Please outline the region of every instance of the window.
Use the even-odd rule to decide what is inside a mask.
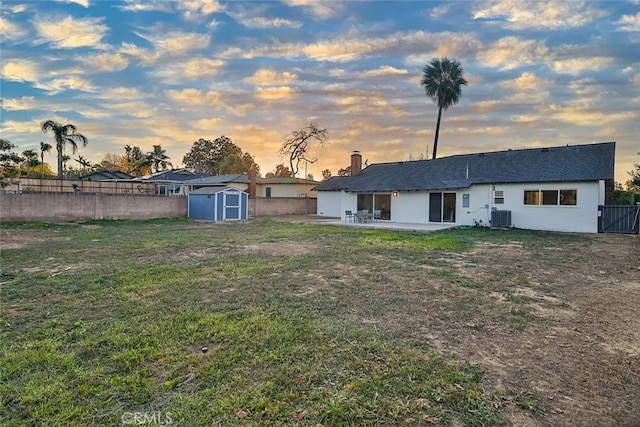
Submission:
[[[545,205],[558,205],[558,190],[543,190],[541,191],[542,195],[542,204]]]
[[[524,190],[524,205],[533,205],[556,206],[560,205],[565,206],[577,206],[577,190],[573,189],[568,190]]]
[[[525,190],[524,193],[524,204],[527,205],[539,205],[539,195],[540,197],[539,191],[535,191]]]
[[[560,205],[568,205],[573,206],[577,205],[577,190],[560,190]]]
[[[504,204],[504,194],[503,190],[494,190],[494,204]]]

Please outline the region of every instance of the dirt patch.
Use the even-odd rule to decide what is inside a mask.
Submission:
[[[291,256],[304,255],[315,251],[317,247],[313,245],[296,243],[297,242],[264,242],[243,246],[243,247],[247,252],[256,251],[261,251],[270,253],[274,255],[286,255]]]
[[[538,418],[525,417],[517,411],[510,414],[512,425],[550,426],[598,425],[603,426],[640,426],[640,311],[640,238],[632,236],[597,235],[586,244],[575,248],[543,247],[549,262],[531,255],[521,246],[483,244],[468,253],[463,262],[451,263],[455,267],[472,263],[479,266],[474,276],[485,284],[488,277],[500,275],[499,285],[487,295],[499,304],[512,305],[529,312],[537,318],[523,330],[510,332],[497,328],[475,328],[452,323],[440,331],[431,329],[427,336],[432,344],[444,351],[454,351],[464,358],[480,364],[487,369],[487,381],[497,388],[535,392],[546,415]],[[509,264],[508,274],[495,270],[491,266],[504,257],[518,260]],[[567,258],[567,251],[573,251],[572,257],[577,263],[556,263],[554,257]]]

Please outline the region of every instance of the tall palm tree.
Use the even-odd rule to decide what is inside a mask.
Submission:
[[[32,171],[32,170],[36,168],[40,163],[38,160],[38,155],[35,150],[36,149],[31,149],[23,151],[22,155],[24,156],[26,165],[27,167],[27,178]]]
[[[161,166],[163,170],[172,165],[169,161],[170,157],[166,155],[166,150],[162,149],[160,145],[153,145],[153,151],[146,154],[146,160],[152,165],[156,172],[158,172]]]
[[[88,139],[83,135],[77,132],[76,125],[68,124],[63,125],[52,120],[48,120],[41,123],[41,128],[44,133],[53,132],[56,143],[56,148],[58,155],[58,179],[63,179],[63,151],[67,143],[71,145],[74,155],[78,148],[77,143],[80,142],[85,147],[88,143]]]
[[[432,159],[436,159],[438,141],[442,110],[446,110],[451,106],[458,102],[462,91],[462,86],[467,85],[467,81],[463,78],[463,69],[460,62],[444,57],[440,59],[433,59],[429,64],[424,67],[422,79],[420,83],[425,89],[426,95],[432,99],[438,106],[438,114],[434,142]]]
[[[52,149],[52,145],[41,141],[40,144],[41,174],[41,178],[45,179],[44,178],[44,152],[48,152]]]

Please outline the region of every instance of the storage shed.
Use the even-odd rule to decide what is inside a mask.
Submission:
[[[188,218],[217,222],[222,221],[246,221],[248,218],[248,194],[231,187],[205,187],[191,192],[188,197]]]

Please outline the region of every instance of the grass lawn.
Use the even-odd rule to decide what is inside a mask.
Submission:
[[[507,424],[506,412],[521,411],[534,418],[544,416],[535,394],[508,387],[493,387],[485,382],[483,368],[435,347],[425,326],[466,324],[471,331],[492,328],[514,335],[539,321],[526,304],[528,296],[508,291],[509,265],[495,265],[488,280],[476,264],[461,257],[480,247],[507,247],[514,241],[524,242],[528,251],[551,266],[559,261],[543,252],[544,247],[580,245],[585,236],[520,231],[456,230],[429,233],[371,230],[263,220],[240,224],[205,224],[179,220],[93,222],[78,224],[4,224],[0,229],[3,241],[1,278],[2,370],[0,389],[2,426],[43,425],[47,426],[148,424],[199,425],[418,425],[497,426]],[[504,298],[498,302],[489,295],[499,291]]]

